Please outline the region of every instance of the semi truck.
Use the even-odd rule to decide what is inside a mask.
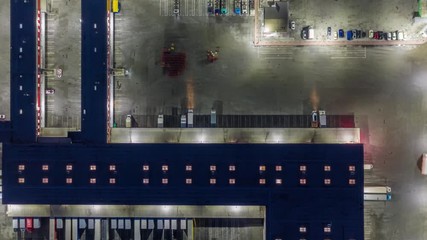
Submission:
[[[133,119],[132,115],[127,115],[125,120],[125,124],[126,128],[130,128],[133,127]]]
[[[216,16],[220,15],[221,11],[220,0],[214,0],[214,13]]]
[[[211,109],[210,121],[211,127],[216,127],[217,122],[216,111],[215,109]]]
[[[242,4],[241,11],[242,14],[248,14],[248,0],[242,0]]]
[[[228,10],[227,12],[227,0],[221,0],[221,14],[223,14],[223,15],[227,14]]]
[[[242,0],[234,0],[234,12],[239,15],[241,14],[241,8]]]
[[[120,5],[119,0],[112,0],[112,12],[115,13],[121,12],[120,11]]]
[[[364,189],[364,193],[367,194],[387,194],[391,192],[391,188],[387,186],[365,186]]]
[[[183,114],[181,116],[181,128],[186,128],[187,126],[187,121],[186,116],[187,115]]]
[[[391,199],[391,194],[364,194],[364,200],[367,201],[390,201]]]

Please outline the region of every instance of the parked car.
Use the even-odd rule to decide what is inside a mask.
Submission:
[[[291,30],[295,30],[296,26],[296,24],[294,20],[293,19],[290,23],[290,26]]]
[[[355,39],[357,38],[357,34],[356,30],[352,30],[352,38]]]
[[[359,30],[356,30],[356,38],[359,38],[357,39],[361,38],[361,32],[363,31]]]
[[[332,34],[332,30],[331,27],[328,27],[327,30],[327,34],[328,38],[330,38]]]
[[[388,33],[386,31],[384,34],[384,39],[387,40],[391,40],[389,37]]]
[[[347,30],[347,40],[350,40],[348,41],[353,40],[353,33],[350,29],[348,32]]]
[[[367,35],[365,31],[362,31],[362,35],[361,33],[362,37],[362,38],[366,38]]]
[[[392,40],[397,40],[397,36],[396,32],[392,32],[391,35],[392,33]]]
[[[306,40],[308,36],[306,35],[308,35],[307,32],[308,29],[304,28],[301,32],[301,38],[304,40]]]
[[[379,39],[378,37],[378,39],[383,40],[384,38],[384,32],[383,31],[379,31],[378,34]]]
[[[53,95],[55,93],[55,89],[49,88],[47,88],[46,91],[46,95]]]
[[[334,31],[334,40],[338,39],[338,32]]]
[[[339,36],[340,38],[344,38],[344,30],[343,29],[339,29]]]
[[[369,30],[369,37],[370,39],[374,38],[374,34],[373,30]]]
[[[387,34],[387,40],[392,40],[392,34],[393,33],[389,32]]]
[[[397,31],[397,40],[404,40],[404,32],[402,31]]]

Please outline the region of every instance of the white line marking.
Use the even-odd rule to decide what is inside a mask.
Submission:
[[[266,58],[262,58],[262,60],[292,60],[295,58],[291,57],[270,57]]]
[[[331,57],[331,59],[366,59],[366,56],[356,57],[349,57],[343,56],[341,57],[337,56],[335,57]]]

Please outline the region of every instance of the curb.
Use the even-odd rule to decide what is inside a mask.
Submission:
[[[365,41],[326,41],[314,41],[310,40],[300,41],[276,42],[260,41],[254,42],[254,46],[349,46],[347,45],[356,46],[393,46],[416,45],[421,45],[426,43],[427,39],[423,39],[421,40],[401,40],[389,41],[385,40]]]

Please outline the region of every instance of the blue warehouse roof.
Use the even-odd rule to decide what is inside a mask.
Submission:
[[[73,144],[61,145],[40,144],[36,145],[26,145],[4,144],[4,203],[25,204],[142,204],[225,205],[267,205],[267,218],[272,220],[268,224],[271,234],[296,236],[300,233],[287,231],[298,227],[282,228],[288,226],[304,224],[316,226],[315,236],[323,231],[320,225],[330,223],[340,227],[342,234],[352,234],[359,240],[363,231],[363,146],[359,144],[342,145],[334,144],[132,144],[88,145]]]

